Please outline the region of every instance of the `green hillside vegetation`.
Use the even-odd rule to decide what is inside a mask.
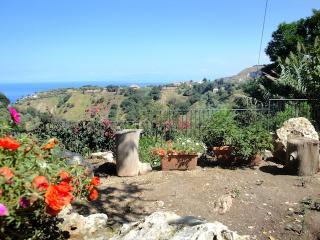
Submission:
[[[236,107],[235,103],[237,98],[245,96],[242,88],[245,83],[228,79],[220,79],[212,81],[205,79],[202,82],[196,82],[190,81],[181,83],[158,86],[149,86],[140,88],[136,87],[128,87],[110,86],[104,87],[88,86],[84,86],[80,88],[62,89],[38,93],[32,96],[19,100],[15,105],[19,110],[26,113],[34,111],[51,114],[52,116],[71,121],[81,121],[89,118],[92,111],[100,111],[102,118],[115,122],[141,122],[147,115],[160,116],[160,111],[171,111],[178,112],[183,115],[191,110],[220,108],[225,106],[232,107]]]

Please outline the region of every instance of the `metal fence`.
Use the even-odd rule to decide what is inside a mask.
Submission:
[[[311,120],[317,129],[319,129],[319,124],[317,120],[320,116],[320,106],[319,101],[303,99],[270,99],[267,103],[263,104],[262,103],[251,105],[247,108],[231,109],[195,109],[187,112],[183,111],[162,110],[156,111],[149,111],[138,121],[117,121],[113,123],[118,129],[131,128],[140,128],[144,129],[144,134],[147,135],[156,137],[175,133],[196,137],[200,137],[203,132],[204,126],[210,121],[215,121],[216,113],[220,111],[231,111],[234,113],[237,123],[241,126],[246,126],[252,123],[259,121],[263,122],[269,130],[269,131],[274,132],[284,120],[294,117],[306,117]]]
[[[214,121],[217,112],[226,111],[231,111],[235,114],[236,121],[240,122],[240,125],[246,125],[253,122],[264,119],[266,114],[267,108],[261,109],[201,109],[191,110],[187,112],[177,111],[155,111],[147,113],[141,121],[133,122],[123,121],[113,122],[114,126],[119,129],[130,128],[139,128],[144,129],[144,134],[147,135],[156,137],[165,135],[176,134],[176,133],[188,136],[196,137],[200,137],[203,131],[204,126],[210,121]]]
[[[310,120],[317,130],[320,130],[320,101],[315,99],[314,100],[306,99],[270,99],[268,102],[268,111],[269,126],[268,126],[271,131],[275,131],[277,127],[274,122],[270,121],[280,116],[280,120],[283,119],[287,119],[297,117],[304,117]]]

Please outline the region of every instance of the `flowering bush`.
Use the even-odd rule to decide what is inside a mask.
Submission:
[[[6,102],[4,102],[0,101],[0,126],[1,126],[0,130],[0,134],[3,135],[7,134],[18,129],[19,127],[17,126],[21,123],[21,119],[19,113],[14,108],[10,107],[9,108]]]
[[[30,130],[29,132],[37,136],[39,139],[44,140],[49,137],[53,137],[57,138],[66,149],[73,152],[76,152],[83,155],[87,155],[91,152],[112,150],[114,145],[114,131],[112,127],[110,122],[106,119],[100,119],[96,118],[89,120],[84,120],[77,122],[72,122],[52,117],[47,119],[43,118],[40,123],[35,128]]]
[[[152,151],[157,154],[159,155],[180,154],[196,154],[203,153],[206,151],[206,147],[203,143],[191,138],[181,136],[166,142],[162,142],[158,143],[156,147]]]
[[[14,125],[20,123],[20,118],[19,113],[2,106],[0,109],[4,116],[12,117],[6,121],[2,118],[0,128],[5,130],[0,132],[0,239],[11,239],[56,239],[59,237],[53,235],[55,231],[50,228],[55,224],[55,217],[62,208],[69,204],[76,199],[82,199],[95,200],[99,196],[96,187],[100,182],[98,178],[89,179],[85,173],[85,169],[79,166],[69,166],[64,159],[58,157],[58,143],[56,139],[51,139],[45,144],[41,144],[34,138],[25,134],[16,135],[15,137],[11,136],[9,130],[14,128]]]

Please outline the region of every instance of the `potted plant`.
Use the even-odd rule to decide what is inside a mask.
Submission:
[[[205,125],[203,131],[202,140],[213,154],[215,158],[220,159],[226,160],[230,158],[231,150],[231,146],[230,146],[232,142],[233,136],[238,129],[237,125],[234,119],[235,115],[232,111],[224,110],[215,112],[210,119]]]
[[[273,147],[272,142],[272,137],[270,133],[264,128],[263,124],[258,122],[250,125],[244,128],[239,130],[234,136],[232,146],[232,155],[236,161],[239,161],[251,165],[255,165],[259,163],[262,159],[261,157],[261,153],[266,150],[272,150]]]
[[[160,143],[158,147],[153,149],[153,153],[158,154],[161,159],[161,169],[165,171],[170,170],[190,170],[195,169],[197,163],[197,159],[200,154],[206,152],[206,147],[203,143],[198,141],[194,139],[181,136],[169,141]]]

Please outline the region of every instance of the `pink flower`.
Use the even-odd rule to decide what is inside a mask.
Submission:
[[[7,208],[4,204],[0,203],[0,217],[3,216],[8,216],[9,214],[8,209]]]
[[[8,108],[8,109],[10,113],[12,118],[16,124],[20,124],[21,123],[21,119],[19,114],[16,109],[15,109],[11,107]]]

